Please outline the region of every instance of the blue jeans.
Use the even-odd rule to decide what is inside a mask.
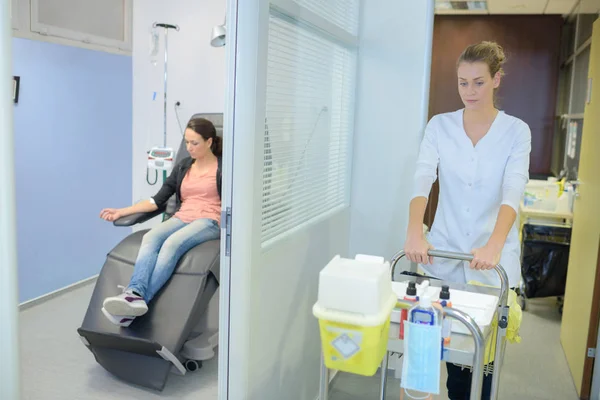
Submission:
[[[138,293],[148,303],[171,277],[180,258],[190,249],[204,242],[220,238],[220,229],[218,223],[211,219],[201,219],[186,223],[176,218],[172,217],[146,233],[143,238],[128,288]]]

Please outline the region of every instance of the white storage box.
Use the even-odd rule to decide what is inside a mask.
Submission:
[[[457,309],[464,312],[473,318],[482,331],[492,323],[492,319],[496,311],[499,299],[496,296],[453,289],[450,289],[452,308]],[[421,297],[425,293],[434,301],[438,301],[441,288],[437,287],[427,286],[424,291],[419,283],[417,286],[417,296]],[[408,282],[392,282],[393,290],[398,299],[403,299],[406,293]],[[452,326],[452,332],[464,334],[470,334],[470,331],[460,321],[453,321]],[[399,323],[400,319],[400,310],[394,310],[391,319],[392,322]]]
[[[552,181],[534,180],[530,180],[526,186],[525,191],[524,206],[536,210],[541,210],[554,212],[557,208],[559,193],[559,183]]]
[[[357,255],[357,259],[346,259],[336,255],[320,273],[318,296],[318,305],[323,309],[367,315],[379,315],[383,309],[388,308],[390,297],[394,296],[391,279],[389,262],[384,262],[380,259]]]

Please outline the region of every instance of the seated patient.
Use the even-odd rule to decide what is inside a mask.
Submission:
[[[144,235],[130,282],[120,295],[106,298],[103,303],[102,313],[114,324],[125,327],[129,326],[135,317],[144,315],[148,310],[148,304],[157,293],[170,278],[180,258],[190,249],[203,242],[219,238],[221,203],[220,196],[221,180],[218,162],[222,152],[222,139],[216,135],[216,129],[210,121],[202,118],[194,118],[188,124],[185,131],[186,146],[190,155],[174,166],[170,175],[156,195],[149,200],[145,200],[130,207],[118,209],[102,209],[100,217],[107,221],[113,221],[133,213],[154,211],[166,204],[171,195],[176,194],[177,211],[172,217],[153,228]]]

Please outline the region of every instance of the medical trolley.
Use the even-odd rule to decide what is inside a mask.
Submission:
[[[500,289],[491,287],[447,282],[435,279],[417,278],[417,281],[428,279],[431,287],[447,285],[454,290],[493,296],[494,300],[493,307],[497,309],[494,317],[498,323],[484,326],[483,331],[472,316],[458,309],[449,307],[443,308],[444,314],[461,323],[471,336],[453,332],[450,343],[444,347],[443,361],[463,366],[472,369],[473,378],[471,384],[471,400],[477,400],[481,399],[484,374],[493,373],[491,393],[491,400],[497,400],[501,372],[505,349],[509,313],[508,300],[509,289],[508,282],[508,277],[501,265],[497,265],[494,270],[499,275],[501,284]],[[393,353],[402,354],[404,350],[403,340],[399,339],[398,332],[399,324],[391,323],[391,328],[383,330],[388,336],[384,357],[380,365],[381,377],[379,399],[385,400],[389,357]],[[323,350],[321,358],[319,400],[329,400],[330,370],[326,365]],[[474,257],[470,254],[466,254],[442,251],[432,250],[427,253],[433,257],[443,258],[470,262]],[[393,283],[397,262],[405,256],[405,251],[400,251],[391,259],[391,278]],[[402,300],[397,300],[395,309],[406,309],[414,306],[413,302]],[[416,277],[405,275],[395,282],[414,281]],[[488,344],[490,348],[486,350],[486,342],[496,342]]]

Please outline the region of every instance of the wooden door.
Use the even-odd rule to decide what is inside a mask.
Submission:
[[[561,341],[578,394],[583,399],[589,399],[590,394],[594,359],[592,354],[588,354],[588,349],[595,348],[599,318],[600,292],[599,272],[600,218],[600,157],[598,153],[600,149],[600,19],[594,23],[588,76],[591,81],[591,96],[585,108],[582,139],[582,147],[579,168],[579,177],[580,183],[574,209],[574,219],[564,306],[561,329]]]

